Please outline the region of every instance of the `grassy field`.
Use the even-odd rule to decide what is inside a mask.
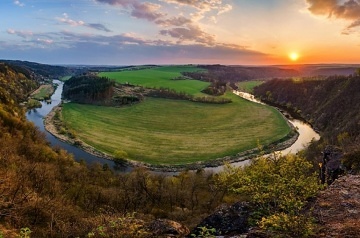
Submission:
[[[54,90],[54,87],[52,85],[48,84],[46,85],[42,85],[35,91],[31,94],[31,98],[38,100],[43,100],[49,98],[51,98],[50,97]]]
[[[241,82],[237,83],[237,87],[238,86],[240,91],[249,92],[247,93],[252,93],[254,88],[255,87],[259,85],[260,85],[266,81],[244,81],[246,82]]]
[[[209,160],[233,154],[256,147],[258,140],[262,146],[278,140],[289,134],[290,130],[285,120],[275,109],[246,101],[232,94],[226,96],[232,99],[233,103],[221,105],[197,103],[187,101],[147,98],[144,102],[131,106],[117,108],[69,103],[63,105],[63,118],[68,127],[76,131],[78,137],[82,140],[100,150],[112,154],[118,151],[125,151],[131,159],[152,164],[166,164],[170,165],[192,163],[192,162]]]
[[[175,78],[181,76],[181,72],[188,72],[205,71],[193,66],[165,66],[163,67],[156,67],[148,69],[134,70],[133,71],[127,70],[115,72],[103,72],[99,73],[99,76],[107,77],[113,79],[117,82],[122,83],[130,83],[130,84],[153,88],[154,87],[158,88],[162,87],[167,88],[174,89],[179,92],[184,92],[191,95],[198,96],[204,96],[201,91],[211,84],[209,83],[196,80],[172,80]]]
[[[64,76],[59,79],[59,80],[64,82],[70,79],[72,76]]]

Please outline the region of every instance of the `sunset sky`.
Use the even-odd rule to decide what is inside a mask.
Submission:
[[[310,63],[360,63],[360,0],[149,0],[145,1],[135,0],[2,0],[0,4],[0,59],[18,59],[53,64],[91,64],[114,65],[145,64],[216,64],[248,65]]]

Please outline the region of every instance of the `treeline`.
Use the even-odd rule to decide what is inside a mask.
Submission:
[[[113,95],[114,95],[114,90],[115,82],[105,77],[100,77],[93,75],[82,75],[80,76],[75,76],[71,78],[64,83],[63,94],[64,98],[75,102],[82,103],[86,103],[97,104],[102,105],[111,104]]]
[[[184,92],[179,92],[173,89],[160,87],[161,88],[154,88],[148,91],[146,95],[152,97],[180,100],[188,100],[194,102],[208,103],[217,104],[222,104],[231,103],[232,101],[233,100],[227,98],[211,97],[207,96],[201,97],[196,97],[192,95],[188,94]]]
[[[261,79],[277,77],[286,77],[299,76],[300,72],[294,69],[267,66],[261,67],[232,66],[216,65],[201,65],[200,68],[207,69],[207,72],[184,72],[183,75],[199,80],[203,81],[212,82],[218,81],[235,83],[235,82],[252,80],[257,79]]]

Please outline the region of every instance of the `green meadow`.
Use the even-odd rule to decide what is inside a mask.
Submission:
[[[237,87],[238,86],[240,91],[249,92],[247,93],[252,93],[254,88],[257,86],[258,86],[264,83],[266,81],[243,81],[245,82],[241,82],[237,83]]]
[[[128,154],[130,159],[153,164],[165,164],[169,165],[190,163],[200,161],[204,161],[235,154],[256,147],[258,143],[265,145],[285,137],[291,130],[279,112],[269,107],[255,104],[229,94],[234,102],[222,105],[198,103],[186,101],[148,98],[143,102],[135,105],[118,108],[69,103],[63,105],[63,118],[69,128],[76,130],[78,138],[102,151],[113,154],[117,151],[124,151]]]
[[[196,80],[174,80],[174,78],[180,77],[182,72],[188,72],[205,71],[201,69],[194,66],[164,66],[162,67],[155,67],[148,69],[132,70],[126,70],[114,72],[100,72],[98,76],[107,77],[114,80],[119,83],[128,83],[145,87],[154,88],[161,88],[159,87],[174,89],[179,92],[184,92],[191,95],[198,96],[205,96],[201,91],[211,84],[209,83]]]
[[[63,104],[63,119],[69,129],[76,132],[76,136],[83,141],[101,151],[114,155],[118,152],[126,152],[130,159],[156,165],[162,164],[171,165],[185,164],[210,160],[234,154],[258,147],[258,143],[264,146],[286,137],[291,130],[280,113],[274,109],[270,107],[249,102],[229,92],[222,97],[231,98],[232,103],[224,104],[213,104],[193,102],[184,100],[174,100],[158,98],[146,98],[140,103],[129,106],[119,107],[106,107],[71,103]],[[180,76],[183,71],[200,71],[194,66],[167,66],[133,70],[127,70],[116,72],[102,72],[98,76],[105,76],[115,80],[120,83],[127,83],[149,87],[166,87],[197,96],[202,94],[201,90],[207,87],[209,83],[193,80],[172,80]],[[249,83],[252,88],[256,83]]]

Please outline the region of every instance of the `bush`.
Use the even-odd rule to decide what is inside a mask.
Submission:
[[[304,236],[311,233],[312,229],[312,219],[303,213],[303,209],[307,203],[308,199],[316,195],[320,188],[317,175],[312,173],[312,164],[301,157],[296,155],[279,156],[275,154],[272,156],[255,159],[250,165],[243,168],[236,168],[228,166],[226,170],[220,174],[219,179],[221,186],[226,186],[231,191],[246,196],[249,201],[255,204],[256,210],[252,218],[253,223],[258,225],[263,229],[280,231],[286,234],[295,232]]]

